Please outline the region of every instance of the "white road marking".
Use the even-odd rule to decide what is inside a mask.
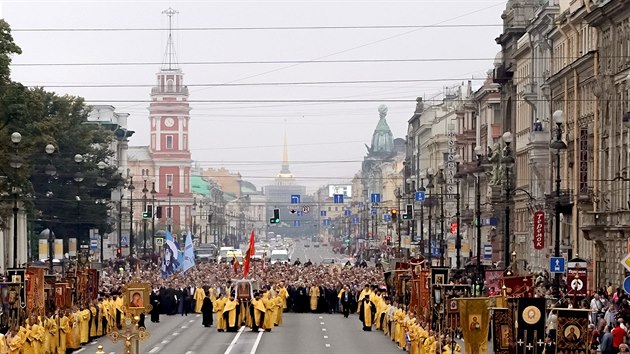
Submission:
[[[323,316],[319,316],[319,319],[323,319]]]
[[[188,351],[184,354],[194,354],[194,352],[192,351]]]
[[[196,317],[201,317],[201,314],[197,314]],[[192,321],[193,320],[189,321],[192,322]]]
[[[78,350],[74,353],[76,353],[82,352],[82,351],[86,348],[82,348]]]
[[[171,340],[164,340],[160,343],[164,344],[168,344],[170,341]]]
[[[225,354],[229,354],[233,348],[236,342],[245,328],[245,326],[242,326],[237,333],[224,353]]]
[[[320,322],[321,326],[322,325],[326,324],[324,322]]]
[[[326,335],[323,336],[324,339],[328,339],[328,336]]]
[[[195,321],[196,320],[189,320],[189,323],[191,323]],[[200,315],[196,316],[199,317],[199,316]]]
[[[157,353],[161,348],[159,347],[155,347],[153,348],[148,352],[151,353]]]
[[[115,352],[111,352],[108,354],[117,354]]]
[[[177,336],[181,333],[177,332],[173,332],[172,334],[173,336]]]
[[[322,328],[322,331],[326,331],[326,328]]]
[[[330,347],[331,345],[327,343],[326,345],[325,343],[325,347]]]
[[[256,350],[259,345],[261,338],[264,332],[259,332],[257,336],[256,340],[250,352],[250,354],[255,354]]]

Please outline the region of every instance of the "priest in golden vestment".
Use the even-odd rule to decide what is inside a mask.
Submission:
[[[96,304],[96,301],[94,301],[89,308],[90,313],[89,322],[89,337],[88,341],[93,340],[91,339],[97,337],[98,319],[99,319],[98,308]]]
[[[106,328],[104,328],[106,323],[106,308],[103,302],[102,301],[97,303],[98,309],[97,327],[97,331],[96,336],[100,337],[106,334],[107,334]]]
[[[371,331],[376,311],[376,306],[371,302],[370,297],[366,295],[363,300],[359,305],[359,319],[363,324],[363,331]]]
[[[319,287],[313,284],[310,288],[309,290],[310,304],[310,310],[314,312],[317,310],[319,297],[320,295],[320,291]]]
[[[226,332],[237,332],[240,326],[240,323],[238,323],[239,313],[240,308],[238,299],[237,301],[233,292],[225,303],[223,310],[222,316],[223,316],[226,322]]]
[[[205,292],[202,287],[197,287],[194,293],[193,298],[195,301],[194,313],[201,313],[201,308],[203,304],[203,300],[204,300],[206,296]]]
[[[66,334],[66,349],[77,349],[81,347],[80,321],[81,313],[75,306],[74,312],[67,311],[68,327],[69,328]]]
[[[274,326],[275,322],[275,317],[276,301],[272,297],[270,291],[266,291],[262,297],[262,301],[265,307],[265,317],[263,323],[263,327],[265,331],[270,332]]]
[[[30,335],[31,337],[30,325],[28,324],[29,320],[26,320],[24,325],[20,327],[19,331],[21,339],[22,338],[23,338],[23,342],[22,347],[21,354],[34,354],[31,342],[31,340]]]
[[[8,348],[8,352],[11,354],[20,354],[25,339],[22,338],[19,332],[17,327],[12,327],[7,336],[6,340]]]
[[[47,332],[46,334],[48,338],[47,342],[48,346],[48,353],[53,354],[57,352],[57,348],[59,336],[58,325],[57,326],[58,316],[55,314],[53,314],[47,318],[45,323],[46,323],[45,327]]]
[[[45,331],[43,326],[39,322],[34,315],[30,318],[31,328],[29,338],[33,352],[36,354],[43,353],[43,347],[45,336]]]
[[[59,343],[57,347],[57,354],[66,354],[67,344],[66,346],[68,335],[72,332],[69,323],[69,314],[68,316],[69,311],[67,311],[65,315],[60,313],[59,319],[59,323],[58,327],[59,331]]]
[[[252,331],[257,332],[259,328],[264,328],[264,321],[267,317],[265,304],[262,299],[262,295],[258,292],[256,292],[254,297],[251,301],[251,307],[250,309],[253,314],[252,323],[251,325]]]
[[[216,328],[217,326],[217,331],[222,332],[226,330],[226,323],[225,319],[223,315],[224,306],[227,299],[223,294],[220,294],[218,299],[214,302],[213,310],[217,314],[216,318],[217,322]]]
[[[90,316],[91,312],[89,308],[86,308],[78,312],[78,320],[80,336],[80,344],[84,344],[89,342],[89,330]]]
[[[280,282],[278,288],[278,295],[281,297],[282,301],[282,310],[286,310],[287,308],[287,300],[289,296],[288,292],[285,286],[284,282]]]
[[[282,325],[282,318],[284,307],[284,302],[286,301],[283,297],[280,292],[277,292],[277,294],[274,298],[276,305],[275,315],[274,322],[274,326],[278,326]]]
[[[9,348],[7,342],[7,338],[5,335],[1,334],[0,335],[0,354],[9,354]]]

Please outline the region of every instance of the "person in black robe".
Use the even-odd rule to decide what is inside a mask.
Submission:
[[[182,288],[178,288],[175,290],[176,304],[176,314],[181,314],[183,317],[184,313],[184,289]]]
[[[202,325],[205,327],[211,327],[213,323],[213,305],[212,301],[209,296],[209,292],[206,292],[206,295],[203,301],[201,309],[202,315]]]
[[[348,318],[352,307],[352,295],[348,287],[345,287],[340,300],[342,308],[344,318]]]
[[[363,331],[371,331],[374,323],[374,317],[376,312],[376,308],[374,304],[370,300],[368,295],[366,295],[363,300],[359,305],[359,319],[363,324]],[[368,307],[370,308],[369,321],[369,327],[366,317],[366,311]]]
[[[161,301],[161,305],[162,313],[168,315],[174,315],[177,311],[177,307],[175,295],[175,289],[171,288],[165,288],[163,294]]]
[[[139,315],[138,328],[145,328],[146,330],[145,319],[145,315],[146,314],[142,313]]]
[[[150,296],[150,302],[152,306],[151,315],[151,322],[155,323],[159,323],[159,317],[161,309],[160,302],[160,296],[157,290],[153,290]]]

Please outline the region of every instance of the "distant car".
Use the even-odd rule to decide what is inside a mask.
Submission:
[[[321,264],[335,264],[336,262],[334,258],[323,258],[321,262]]]
[[[326,242],[321,243],[322,246],[328,246],[328,243]]]
[[[315,248],[319,248],[320,246],[320,244],[319,243],[315,243],[314,246]]]
[[[310,247],[310,244],[309,243],[305,243],[304,246],[306,248]]]

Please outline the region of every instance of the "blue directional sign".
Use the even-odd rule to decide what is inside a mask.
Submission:
[[[550,257],[550,267],[549,269],[550,273],[564,273],[565,271],[565,266],[566,262],[564,257]]]
[[[126,235],[122,235],[120,240],[121,246],[126,247],[128,246],[128,236]]]
[[[422,202],[425,201],[425,192],[423,191],[419,191],[415,192],[415,200],[418,201]]]
[[[371,215],[376,216],[377,214],[377,208],[371,208]]]
[[[388,214],[383,214],[383,217],[384,221],[389,221],[393,220],[391,218],[391,214],[386,213]]]
[[[327,226],[331,225],[331,220],[329,219],[324,219],[323,221],[323,225]]]
[[[92,250],[96,250],[98,247],[98,242],[97,238],[91,238],[90,241],[90,249]]]
[[[342,194],[333,194],[333,202],[337,204],[342,203],[344,203],[344,195]]]
[[[438,242],[435,241],[437,240],[432,240],[431,243],[431,252],[433,256],[439,256],[440,254],[440,248]]]
[[[298,194],[293,194],[295,195],[291,195],[291,204],[299,204],[300,202],[300,195]]]
[[[381,197],[382,196],[378,193],[372,193],[371,196],[371,202],[374,203],[380,203]]]
[[[296,212],[297,216],[301,216],[300,217],[304,215],[304,212],[300,210],[299,210]]]
[[[353,216],[355,217],[352,217],[352,224],[359,224],[359,218],[357,216]]]
[[[326,212],[327,211],[323,210],[321,211],[320,212],[320,216],[322,217],[326,217]]]
[[[352,214],[351,210],[346,209],[345,211],[344,209],[344,216],[351,216]]]
[[[623,285],[624,291],[628,294],[630,294],[630,276],[624,279]]]
[[[486,260],[491,260],[492,258],[492,244],[490,243],[485,243],[484,246],[484,251],[483,258]]]
[[[300,227],[301,225],[301,221],[299,220],[294,220],[293,225],[294,223],[294,227]]]

